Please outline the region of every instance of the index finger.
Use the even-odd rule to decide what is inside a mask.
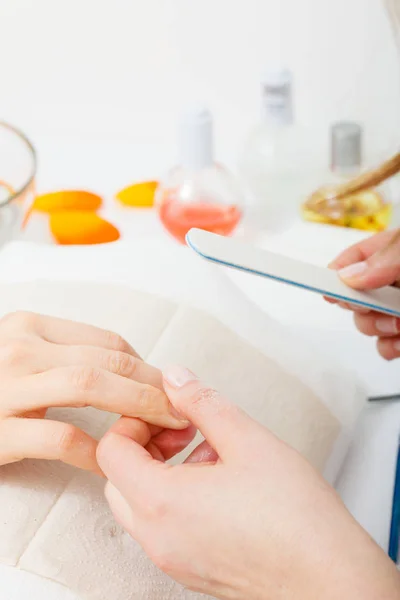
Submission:
[[[265,430],[248,415],[216,390],[205,385],[188,369],[173,365],[163,372],[164,378],[164,386],[170,401],[177,411],[195,425],[210,445],[222,460],[238,457],[242,458],[261,431],[265,436]]]
[[[46,341],[62,345],[82,345],[100,347],[111,350],[127,353],[139,358],[139,356],[130,344],[122,337],[117,333],[80,322],[76,322],[55,317],[42,315],[31,313],[16,313],[14,317],[23,319],[26,317],[30,319],[33,329]]]
[[[336,270],[342,269],[352,264],[364,261],[387,245],[392,239],[395,234],[393,231],[386,231],[368,238],[344,250],[335,260],[330,263],[329,267]]]
[[[27,376],[7,385],[7,393],[8,407],[1,409],[5,417],[18,416],[41,408],[58,407],[71,407],[82,408],[90,406],[104,411],[142,419],[149,423],[163,427],[174,429],[186,429],[189,424],[187,420],[176,414],[166,395],[160,390],[147,384],[140,384],[133,380],[119,376],[104,370],[79,366],[55,368],[45,372]]]

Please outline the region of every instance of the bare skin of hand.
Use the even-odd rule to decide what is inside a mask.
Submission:
[[[113,413],[142,418],[157,427],[182,430],[188,427],[189,423],[175,411],[163,390],[161,372],[141,360],[130,345],[117,334],[87,325],[29,313],[13,313],[0,320],[0,465],[19,461],[25,458],[56,459],[84,469],[100,472],[96,458],[97,440],[70,424],[44,418],[49,407],[92,407]]]
[[[351,287],[358,290],[371,290],[390,285],[398,285],[400,280],[400,230],[378,234],[347,249],[332,262],[330,267],[337,270],[339,275],[344,282]],[[400,357],[400,319],[364,309],[360,309],[344,303],[338,303],[343,308],[353,310],[356,327],[365,335],[377,338],[378,351],[383,358],[389,361]],[[327,300],[332,303],[336,303],[333,299]]]
[[[100,442],[97,453],[99,463],[107,478],[106,496],[117,520],[139,542],[155,564],[187,588],[226,600],[335,600],[339,598],[357,600],[400,599],[400,579],[396,568],[349,514],[337,494],[303,458],[222,396],[202,383],[188,370],[176,367],[165,371],[164,386],[173,406],[201,431],[205,439],[184,464],[172,466],[163,461],[177,449],[179,444],[169,444],[169,454],[165,450],[166,442],[147,425],[123,419]]]

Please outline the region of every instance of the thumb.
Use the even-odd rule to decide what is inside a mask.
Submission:
[[[260,430],[264,431],[258,423],[252,419],[238,407],[216,391],[201,382],[191,371],[182,367],[175,366],[167,369],[163,372],[164,378],[164,387],[171,403],[180,414],[189,419],[201,432],[209,444],[217,453],[222,460],[236,456],[242,456],[251,445]]]
[[[353,288],[361,290],[370,290],[379,288],[396,283],[400,278],[400,230],[392,238],[389,243],[380,250],[370,256],[367,260],[352,264],[338,271],[340,278],[348,285]]]
[[[97,449],[97,460],[104,474],[114,487],[118,489],[127,501],[132,505],[141,502],[146,498],[154,496],[162,485],[164,473],[169,469],[166,464],[153,459],[149,452],[139,444],[125,436],[114,433],[107,433],[100,442]]]

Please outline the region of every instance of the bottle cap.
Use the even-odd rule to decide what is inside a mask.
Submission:
[[[291,87],[292,83],[292,74],[290,70],[282,66],[271,66],[264,72],[263,81],[264,85],[269,86],[272,88],[281,87]]]
[[[213,152],[213,121],[211,112],[204,106],[187,109],[181,116],[179,127],[179,138],[180,164],[187,169],[197,170],[206,168],[212,165],[214,161]]]
[[[268,119],[280,124],[291,124],[293,120],[293,112],[292,97],[293,79],[291,71],[282,67],[275,67],[267,70],[262,79],[262,95],[264,116]]]
[[[331,164],[332,170],[336,170],[341,169],[348,170],[361,167],[362,163],[362,128],[358,123],[350,122],[341,122],[333,124],[331,131]]]

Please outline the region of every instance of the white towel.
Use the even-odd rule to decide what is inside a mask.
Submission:
[[[300,451],[332,480],[337,475],[364,397],[350,375],[338,372],[319,357],[298,378],[299,364],[291,364],[291,351],[286,355],[286,369],[282,365],[284,357],[274,361],[274,350],[279,355],[285,346],[285,334],[280,328],[276,329],[265,314],[252,311],[252,306],[235,295],[229,299],[229,311],[234,317],[229,328],[213,315],[151,295],[113,286],[82,284],[59,284],[39,283],[4,286],[0,289],[0,314],[20,308],[86,321],[121,333],[151,362],[161,367],[168,362],[184,363],[240,404],[251,414]],[[86,600],[176,600],[202,597],[186,591],[156,569],[133,540],[115,524],[103,497],[103,483],[99,478],[56,463],[26,461],[20,464],[3,467],[0,471],[0,562],[42,577],[48,598],[52,598],[46,581],[57,582]],[[59,418],[73,421],[98,437],[116,417],[90,409],[50,411]],[[218,313],[225,282],[218,276],[208,284],[208,294],[216,293],[214,312]],[[302,360],[307,360],[307,349],[302,347]],[[286,343],[292,348],[293,341],[288,334]]]

